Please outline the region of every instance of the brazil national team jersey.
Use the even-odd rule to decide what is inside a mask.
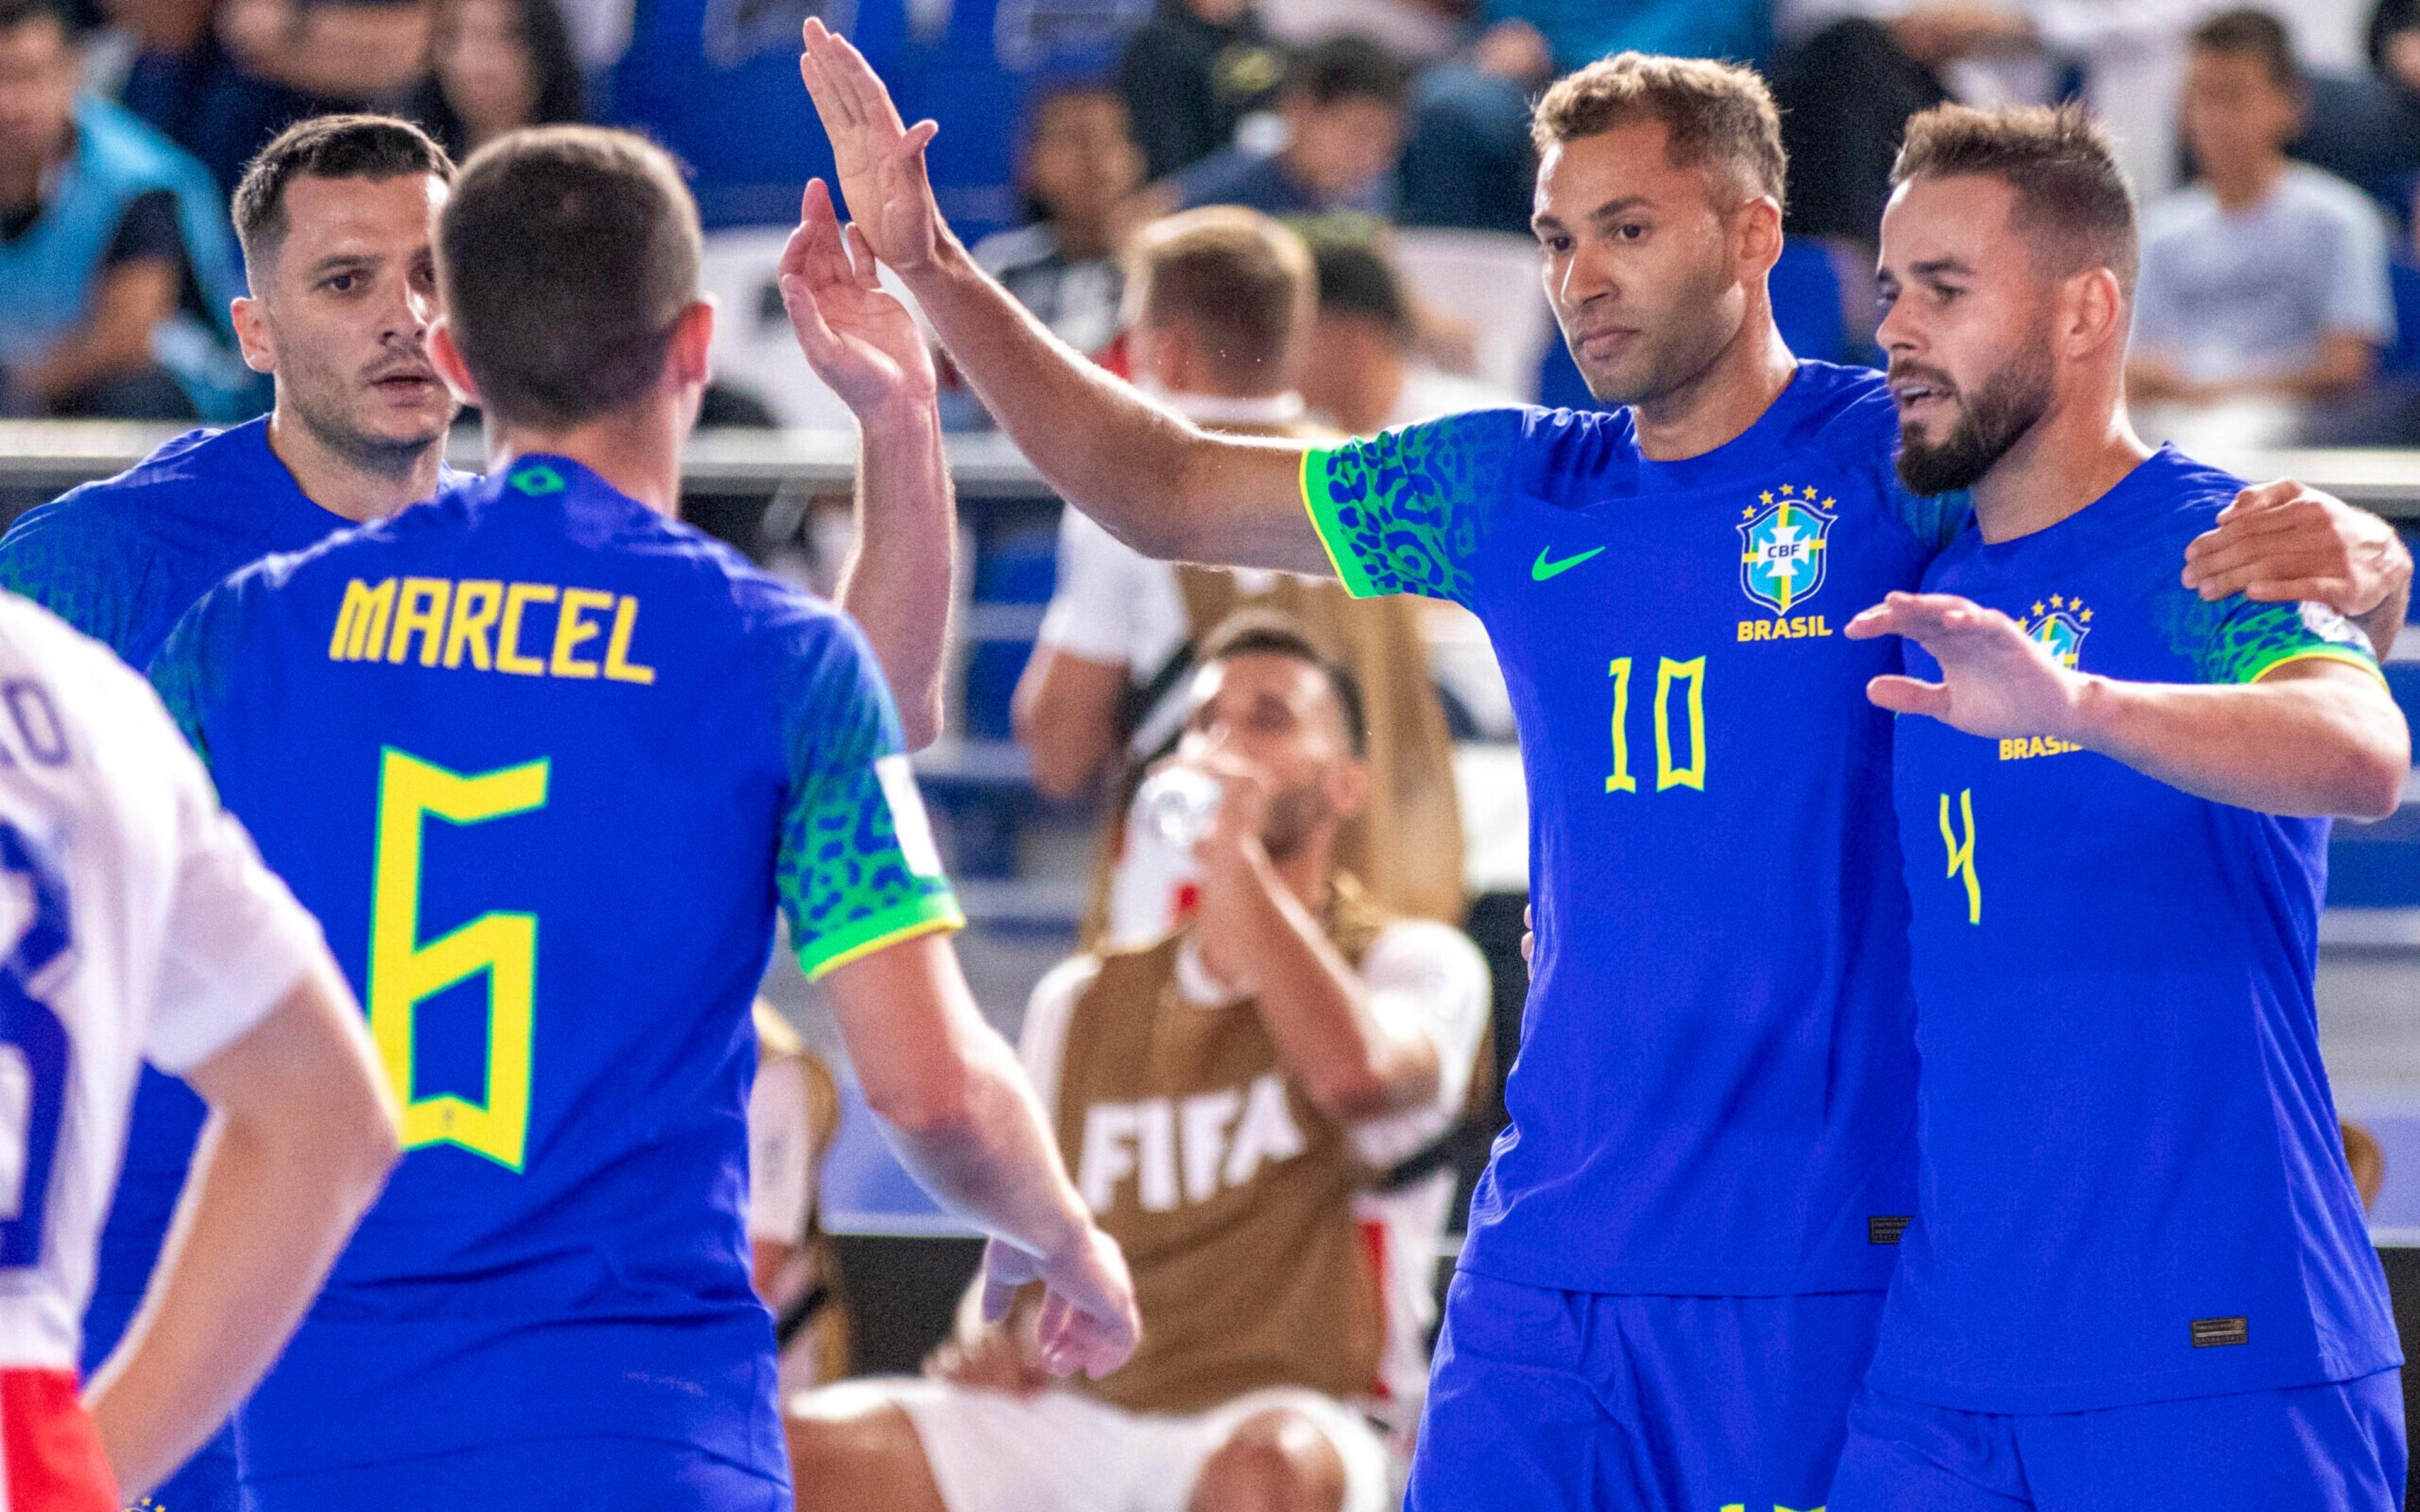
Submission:
[[[619,1434],[685,1443],[787,1480],[775,1411],[771,1321],[751,1289],[743,1232],[746,1099],[755,1057],[749,1005],[768,957],[778,903],[810,977],[906,938],[958,924],[877,666],[854,623],[559,457],[534,456],[386,521],[256,565],[201,600],[156,659],[152,676],[271,863],[316,914],[367,1011],[372,1037],[403,1106],[405,1157],[290,1347],[241,1417],[246,1477],[339,1468],[524,1439]]]
[[[138,671],[147,666],[172,626],[202,594],[238,569],[271,552],[301,549],[352,523],[308,500],[271,448],[266,417],[221,431],[198,430],[174,439],[125,473],[81,486],[22,516],[0,541],[0,586],[33,599],[104,643]],[[85,1368],[95,1368],[117,1341],[123,1322],[146,1288],[182,1186],[205,1106],[184,1084],[146,1067],[138,1088],[121,1176],[100,1248],[93,1326],[86,1330]]]
[[[2260,814],[2193,796],[2101,755],[2045,738],[1978,739],[1926,717],[1900,720],[1896,796],[1911,898],[1922,1065],[1920,1206],[1886,1306],[1874,1387],[1938,1406],[1985,1412],[2060,1412],[2350,1380],[2399,1360],[2381,1273],[2349,1175],[2319,1051],[2312,986],[2328,822]],[[2180,553],[2239,490],[2238,480],[2163,450],[2098,501],[2044,531],[1993,546],[1970,530],[1936,562],[1925,586],[2006,611],[2071,667],[2118,679],[2173,684],[2245,684],[2301,657],[2375,667],[2357,632],[2321,607],[2204,601],[2178,582]],[[1937,678],[1937,663],[1909,641],[1909,672]]]
[[[1531,1286],[1605,1292],[1765,1295],[1882,1288],[1913,1201],[1914,1062],[1903,894],[1887,804],[1890,723],[1863,695],[1870,676],[1898,670],[1896,649],[1841,636],[1851,615],[1916,579],[1963,509],[1908,499],[1892,477],[1896,412],[1878,374],[1808,362],[1754,426],[1715,452],[1676,463],[1643,459],[1628,414],[1503,409],[1454,416],[1310,455],[1304,491],[1342,580],[1357,595],[1406,591],[1463,603],[1485,623],[1514,702],[1528,790],[1536,955],[1505,1131],[1475,1196],[1465,1268]]]

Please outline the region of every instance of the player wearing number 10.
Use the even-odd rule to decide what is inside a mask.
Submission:
[[[1904,897],[1888,803],[1890,725],[1862,697],[1888,658],[1839,633],[1853,611],[1912,581],[1966,517],[1963,502],[1914,498],[1892,476],[1896,415],[1880,376],[1792,360],[1772,322],[1764,280],[1779,253],[1783,162],[1774,105],[1753,73],[1715,63],[1621,54],[1560,81],[1539,103],[1538,231],[1546,289],[1578,364],[1612,414],[1506,410],[1454,417],[1326,452],[1202,436],[1071,356],[982,276],[939,219],[921,165],[931,125],[904,126],[862,58],[810,20],[803,72],[835,147],[845,197],[1001,424],[1064,497],[1149,556],[1338,575],[1357,593],[1417,593],[1464,602],[1485,622],[1514,700],[1529,791],[1537,960],[1507,1103],[1512,1119],[1478,1189],[1439,1345],[1408,1496],[1413,1509],[1815,1507],[1824,1498],[1914,1196],[1915,1071]]]
[[[628,134],[563,127],[504,137],[466,164],[438,229],[444,316],[430,356],[489,416],[495,473],[377,525],[252,567],[200,600],[154,661],[153,675],[270,859],[319,918],[366,1006],[371,1035],[403,1106],[404,1162],[303,1328],[240,1418],[246,1502],[263,1512],[585,1505],[768,1511],[790,1504],[768,1317],[750,1289],[742,1222],[751,1002],[781,908],[804,967],[827,985],[867,1096],[927,1185],[1001,1238],[995,1276],[1050,1283],[1049,1335],[1059,1367],[1111,1368],[1132,1345],[1132,1305],[1121,1261],[1086,1218],[1007,1047],[978,1020],[941,933],[958,923],[876,665],[854,624],[674,521],[681,446],[703,388],[713,310],[697,296],[697,213],[669,160]]]

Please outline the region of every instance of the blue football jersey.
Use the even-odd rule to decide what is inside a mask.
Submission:
[[[224,430],[196,430],[172,440],[123,474],[85,485],[20,517],[0,540],[0,586],[33,599],[110,647],[137,671],[146,668],[173,625],[202,594],[240,568],[270,553],[302,549],[353,523],[308,500],[271,448],[266,417]],[[122,1172],[101,1243],[94,1295],[104,1304],[140,1297],[147,1283],[174,1211],[206,1110],[190,1088],[146,1066],[138,1085]],[[121,1330],[113,1323],[85,1331],[85,1369],[96,1368],[116,1345]]]
[[[1842,637],[1849,616],[1916,580],[1965,506],[1910,499],[1893,478],[1896,412],[1878,374],[1808,362],[1754,426],[1715,452],[1676,463],[1643,459],[1628,414],[1508,409],[1456,416],[1310,455],[1304,492],[1342,581],[1357,594],[1412,592],[1465,604],[1485,624],[1512,693],[1527,773],[1537,948],[1519,1054],[1507,1081],[1510,1123],[1476,1192],[1463,1265],[1481,1274],[1534,1286],[1605,1292],[1755,1296],[1882,1288],[1913,1202],[1914,1060],[1903,892],[1888,804],[1891,724],[1864,697],[1868,679],[1899,667],[1896,649]]]
[[[775,1405],[771,1322],[751,1289],[743,1232],[746,1100],[755,1057],[749,1005],[769,955],[778,904],[810,977],[909,936],[958,924],[876,660],[852,621],[559,457],[535,456],[394,518],[256,565],[202,599],[154,661],[152,676],[271,863],[317,915],[356,990],[402,1109],[406,1156],[294,1340],[240,1420],[247,1477],[375,1463],[520,1439],[622,1434],[684,1443],[786,1480]]]
[[[2047,738],[1978,739],[1927,717],[1899,723],[1896,798],[1910,891],[1921,1059],[1919,1205],[1886,1308],[1873,1385],[1902,1397],[1982,1412],[2058,1412],[2346,1380],[2395,1365],[2400,1357],[2382,1277],[2350,1177],[2319,1050],[2313,988],[2328,822],[2256,813],[2190,795],[2102,755]],[[1925,586],[2007,611],[2068,665],[2117,679],[2170,684],[2243,685],[2296,658],[2330,657],[2375,670],[2367,646],[2342,618],[2320,607],[2203,600],[2178,581],[2181,551],[2237,493],[2240,481],[2164,450],[2097,501],[2044,531],[1993,546],[1970,530],[1933,564]],[[1938,664],[1910,641],[1909,672],[1937,678]]]

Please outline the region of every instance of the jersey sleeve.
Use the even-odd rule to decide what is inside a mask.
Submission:
[[[800,965],[811,980],[850,962],[919,934],[962,927],[964,920],[945,876],[904,746],[895,710],[871,650],[852,623],[832,615],[800,625],[785,640],[783,673],[790,774],[777,862],[776,885]]]
[[[2194,633],[2184,649],[2193,656],[2199,678],[2205,684],[2238,685],[2254,683],[2280,667],[2304,660],[2337,660],[2360,667],[2383,679],[2366,638],[2343,614],[2317,602],[2261,603],[2240,595],[2205,608],[2207,612],[2195,616]]]
[[[1528,410],[1492,409],[1448,416],[1307,453],[1299,480],[1305,504],[1341,581],[1356,598],[1405,593],[1471,606],[1471,564],[1481,545],[1490,506],[1512,484],[1512,464],[1527,430]]]
[[[311,965],[326,958],[326,946],[316,921],[263,862],[244,828],[221,808],[194,757],[163,727],[154,745],[176,804],[175,886],[163,940],[158,992],[144,1044],[146,1057],[163,1071],[179,1074],[209,1057],[256,1026]]]
[[[0,538],[0,586],[39,604],[79,630],[125,656],[133,632],[137,597],[146,567],[94,503],[73,493],[25,513]]]
[[[153,687],[187,743],[207,767],[210,760],[209,731],[211,717],[223,699],[229,672],[238,662],[233,647],[238,638],[240,605],[236,588],[224,584],[202,596],[178,622],[152,659],[148,672]]]

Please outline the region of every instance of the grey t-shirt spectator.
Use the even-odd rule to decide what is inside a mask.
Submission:
[[[2395,319],[2388,268],[2388,232],[2381,213],[2358,190],[2328,174],[2297,162],[2260,204],[2233,214],[2223,209],[2207,186],[2195,185],[2158,202],[2145,214],[2133,336],[2138,352],[2171,362],[2191,380],[2209,382],[2261,378],[2306,366],[2318,358],[2325,335],[2349,332],[2381,347],[2395,339]]]

